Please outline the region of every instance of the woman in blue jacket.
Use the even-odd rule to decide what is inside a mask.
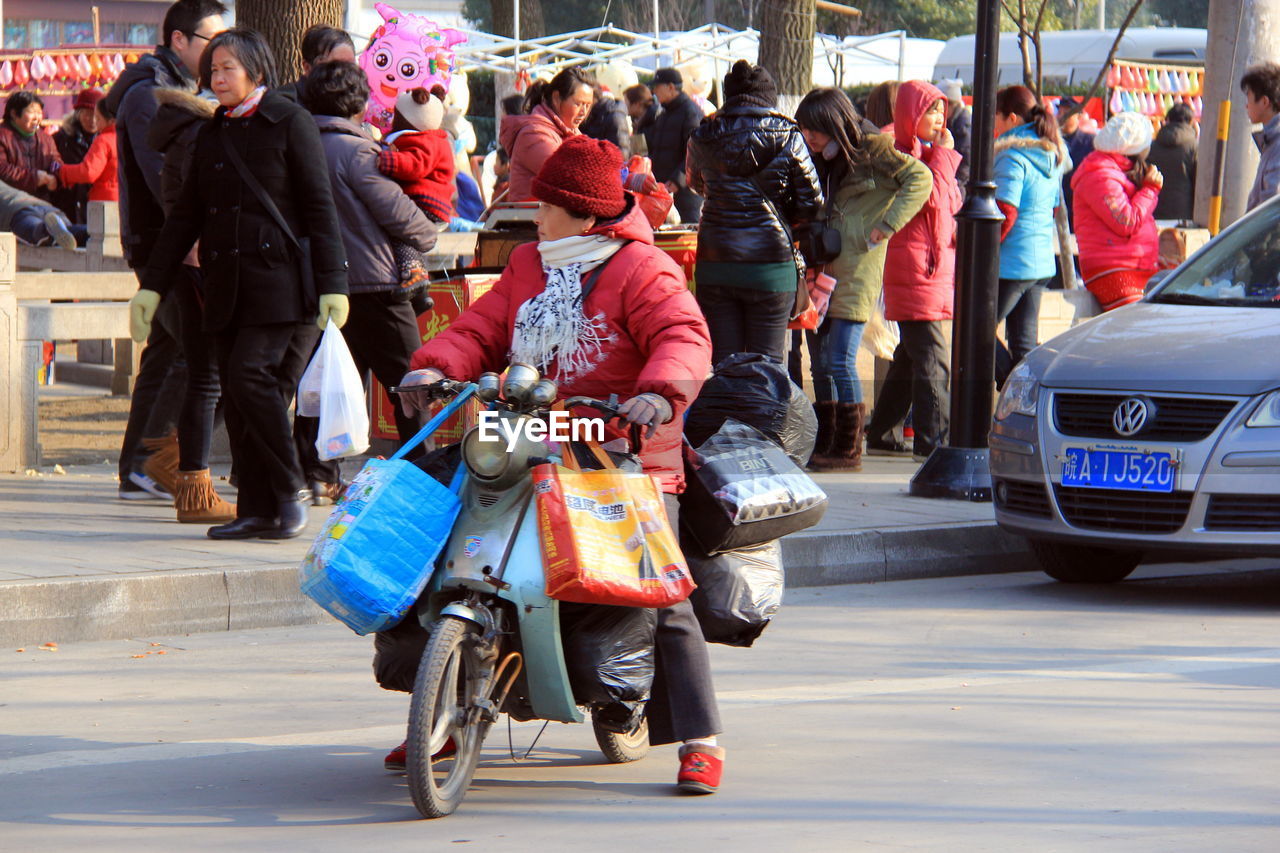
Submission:
[[[1015,364],[1038,344],[1038,317],[1043,290],[1056,271],[1054,209],[1061,204],[1062,177],[1070,160],[1060,138],[1056,117],[1037,102],[1032,92],[1024,86],[1011,86],[997,92],[995,129],[996,137],[994,174],[997,204],[1005,217],[1001,233],[999,288],[997,322],[1004,320],[1007,345],[996,340],[996,380],[1002,386]]]

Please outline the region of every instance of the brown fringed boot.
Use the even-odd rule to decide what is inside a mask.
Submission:
[[[179,445],[176,431],[171,431],[168,435],[157,439],[143,439],[142,445],[149,453],[143,464],[143,473],[157,483],[162,489],[170,494],[174,494],[177,486],[179,463]]]
[[[174,497],[177,519],[181,523],[223,523],[233,521],[236,517],[236,506],[223,500],[213,488],[209,469],[194,471],[178,471]]]
[[[860,471],[867,414],[867,407],[865,403],[852,404],[840,402],[837,406],[837,420],[831,453],[821,458],[815,457],[811,465],[818,470],[831,471]]]
[[[816,469],[822,459],[830,455],[836,430],[837,410],[837,403],[833,401],[822,401],[814,404],[817,422],[817,433],[814,447],[808,467]]]

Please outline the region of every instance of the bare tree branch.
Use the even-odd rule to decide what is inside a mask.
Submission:
[[[1145,0],[1136,0],[1120,25],[1115,38],[1105,61],[1099,73],[1082,101],[1069,111],[1068,116],[1083,110],[1086,103],[1095,96],[1104,83],[1121,41],[1128,27],[1136,16]]]

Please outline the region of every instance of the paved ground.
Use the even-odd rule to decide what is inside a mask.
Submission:
[[[9,521],[0,538],[0,642],[26,643],[130,637],[142,634],[266,627],[324,621],[328,618],[297,592],[296,569],[310,543],[310,535],[287,541],[215,542],[204,537],[205,526],[177,524],[171,507],[157,501],[129,502],[118,500],[114,465],[101,463],[0,476],[0,516]],[[830,497],[830,509],[819,526],[783,541],[789,583],[804,586],[1030,568],[1032,562],[1023,542],[996,529],[990,504],[908,497],[907,484],[918,466],[908,459],[868,458],[863,473],[817,475]],[[318,529],[328,509],[312,509],[312,530]],[[235,497],[224,481],[220,486],[231,500]]]
[[[959,850],[1042,851],[1273,851],[1280,840],[1280,751],[1275,722],[1280,696],[1280,650],[1274,625],[1280,602],[1280,560],[1140,568],[1133,580],[1106,588],[1051,584],[1039,574],[1013,574],[811,589],[792,592],[778,619],[753,650],[712,648],[730,753],[726,789],[711,799],[671,797],[674,755],[666,746],[636,765],[604,766],[586,728],[551,726],[523,767],[508,757],[505,726],[495,728],[472,791],[459,814],[440,822],[418,821],[402,779],[380,771],[381,755],[402,735],[406,698],[376,690],[368,669],[369,643],[333,625],[64,645],[57,651],[0,649],[0,851],[404,850],[733,851]],[[513,742],[526,748],[537,729],[517,726]]]

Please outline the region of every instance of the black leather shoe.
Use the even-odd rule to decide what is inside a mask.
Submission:
[[[309,520],[309,509],[312,499],[312,494],[310,490],[302,489],[291,499],[279,502],[279,523],[274,529],[261,534],[262,539],[287,539],[297,537],[306,527]]]
[[[277,530],[278,523],[276,518],[249,516],[237,518],[230,522],[212,527],[207,530],[208,538],[219,540],[232,540],[258,538],[263,532]]]

